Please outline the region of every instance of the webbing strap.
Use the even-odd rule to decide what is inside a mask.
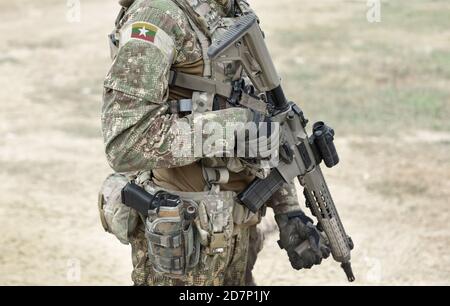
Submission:
[[[263,100],[259,99],[256,98],[248,94],[244,93],[242,93],[241,100],[239,101],[239,105],[241,105],[253,110],[255,110],[261,113],[266,114],[268,109],[267,110],[267,105]]]
[[[182,257],[174,257],[170,258],[162,257],[157,255],[153,255],[149,254],[148,256],[150,260],[150,261],[159,266],[168,267],[171,271],[169,272],[173,273],[174,271],[172,270],[181,270],[184,265],[184,261]]]
[[[212,73],[211,64],[211,62],[207,54],[209,46],[210,46],[210,42],[207,36],[199,29],[194,21],[188,16],[188,20],[194,31],[197,35],[198,40],[199,40],[202,51],[204,66],[203,76],[208,77],[210,77]]]
[[[174,236],[166,235],[161,235],[150,233],[147,232],[146,235],[148,240],[158,245],[169,248],[176,248],[180,246],[181,244],[181,236],[179,235]]]
[[[229,170],[226,168],[217,168],[203,167],[203,172],[204,178],[208,184],[224,184],[228,183],[230,175],[229,174]]]
[[[169,109],[168,108],[169,113],[173,114],[186,113],[191,113],[193,110],[193,104],[191,99],[183,99],[179,100],[176,100],[168,101]]]
[[[206,93],[216,94],[226,98],[230,97],[232,90],[231,84],[227,84],[222,82],[218,82],[210,79],[199,76],[193,75],[188,74],[171,70],[169,80],[169,85],[175,86],[195,91],[208,92]]]

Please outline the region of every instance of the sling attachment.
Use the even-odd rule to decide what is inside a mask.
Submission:
[[[254,95],[254,87],[250,85],[246,85],[246,81],[242,78],[232,82],[232,93],[228,99],[228,103],[234,107],[243,106],[261,113],[267,113],[267,104],[260,98]]]

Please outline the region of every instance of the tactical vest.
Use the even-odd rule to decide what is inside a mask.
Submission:
[[[228,17],[223,17],[207,3],[200,1],[193,1],[196,5],[190,4],[185,0],[171,0],[184,12],[192,28],[196,34],[202,50],[203,67],[201,75],[182,72],[173,67],[170,74],[169,85],[169,91],[178,92],[181,88],[182,95],[177,95],[179,99],[173,99],[169,103],[171,113],[184,113],[195,112],[199,113],[226,108],[230,102],[235,104],[238,97],[241,105],[264,112],[266,106],[252,95],[243,94],[239,90],[239,96],[234,92],[235,86],[244,87],[246,78],[241,64],[237,62],[211,62],[207,53],[209,46],[223,35],[238,17],[253,12],[245,0],[233,0],[228,2]],[[119,2],[123,7],[116,21],[116,31],[110,35],[111,49],[111,57],[115,58],[118,52],[119,36],[117,29],[127,9],[133,4],[136,0],[120,0]]]
[[[243,92],[241,89],[250,83],[243,70],[241,63],[234,61],[227,62],[211,61],[208,56],[208,48],[226,32],[238,17],[254,12],[245,0],[231,0],[226,8],[228,15],[224,17],[206,2],[200,1],[191,1],[190,5],[187,0],[171,0],[185,13],[190,25],[196,34],[202,50],[203,70],[202,75],[196,75],[177,71],[176,67],[172,67],[169,80],[169,92],[184,89],[186,93],[184,98],[168,100],[170,113],[186,114],[193,113],[202,113],[234,106],[239,102],[239,104],[262,112],[266,111],[266,105],[254,95]],[[209,158],[202,160],[203,175],[208,185],[227,183],[229,178],[229,169],[236,173],[246,170],[249,175],[266,176],[260,168],[249,165],[244,165],[240,159],[236,158],[228,159],[226,165],[222,159]],[[120,0],[119,2],[123,7],[116,21],[116,31],[110,35],[111,47],[111,54],[113,58],[117,55],[119,43],[118,29],[121,25],[121,21],[127,10],[136,0]]]
[[[260,100],[249,94],[242,92],[241,88],[250,83],[243,70],[242,64],[236,61],[225,62],[211,61],[208,56],[208,50],[212,43],[220,39],[227,30],[235,23],[236,19],[245,14],[254,13],[245,0],[235,0],[229,1],[228,13],[228,17],[222,17],[206,3],[197,1],[197,6],[189,5],[186,0],[172,0],[184,11],[201,44],[204,66],[203,77],[199,77],[176,72],[172,69],[169,84],[194,90],[191,101],[187,100],[179,100],[171,108],[175,113],[188,109],[194,113],[205,112],[234,106],[238,103],[261,112],[266,112],[266,105]],[[229,180],[229,169],[237,173],[245,169],[253,175],[264,177],[266,173],[265,169],[243,164],[240,158],[230,158],[225,165],[222,159],[209,158],[202,160],[203,174],[206,181],[209,185],[225,183]],[[184,101],[188,101],[186,106]]]

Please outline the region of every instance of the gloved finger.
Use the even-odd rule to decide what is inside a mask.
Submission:
[[[300,256],[297,254],[296,254],[292,256],[291,261],[291,265],[297,270],[304,269],[308,269],[312,267],[313,265],[313,263],[309,254],[303,254]]]
[[[308,237],[310,245],[311,251],[312,253],[313,251],[316,255],[320,255],[321,253],[321,251],[320,246],[321,248],[320,239],[321,238],[316,235],[316,232],[312,232],[313,234],[310,234]]]
[[[291,249],[295,249],[295,247],[299,245],[304,241],[297,231],[293,230],[288,230],[290,231],[285,231],[290,234],[288,235],[283,235],[283,238],[291,248]]]
[[[296,270],[300,270],[304,267],[304,263],[302,259],[296,255],[292,255],[294,256],[289,256],[289,259],[292,267]]]
[[[322,261],[322,257],[320,256],[316,256],[316,260],[315,263],[316,265],[320,265]]]
[[[306,269],[311,269],[314,265],[314,263],[313,262],[309,262],[305,264],[304,267]]]
[[[329,257],[331,252],[329,248],[327,246],[323,245],[321,248],[322,257],[326,259],[327,258]]]
[[[294,224],[293,224],[295,227],[295,231],[301,241],[304,241],[309,239],[308,231],[307,230],[307,226],[300,221],[302,220],[296,219]]]
[[[316,265],[317,260],[321,258],[311,250],[308,250],[304,252],[302,256],[304,260],[304,264],[305,268],[310,269],[315,263]]]

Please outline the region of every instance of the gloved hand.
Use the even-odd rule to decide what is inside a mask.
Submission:
[[[330,254],[330,250],[326,244],[324,239],[318,229],[313,225],[313,221],[300,211],[292,212],[291,213],[278,215],[275,217],[280,230],[280,239],[278,242],[281,248],[285,249],[287,251],[289,259],[293,268],[299,270],[304,268],[309,269],[314,265],[319,265],[323,258],[328,258]]]

